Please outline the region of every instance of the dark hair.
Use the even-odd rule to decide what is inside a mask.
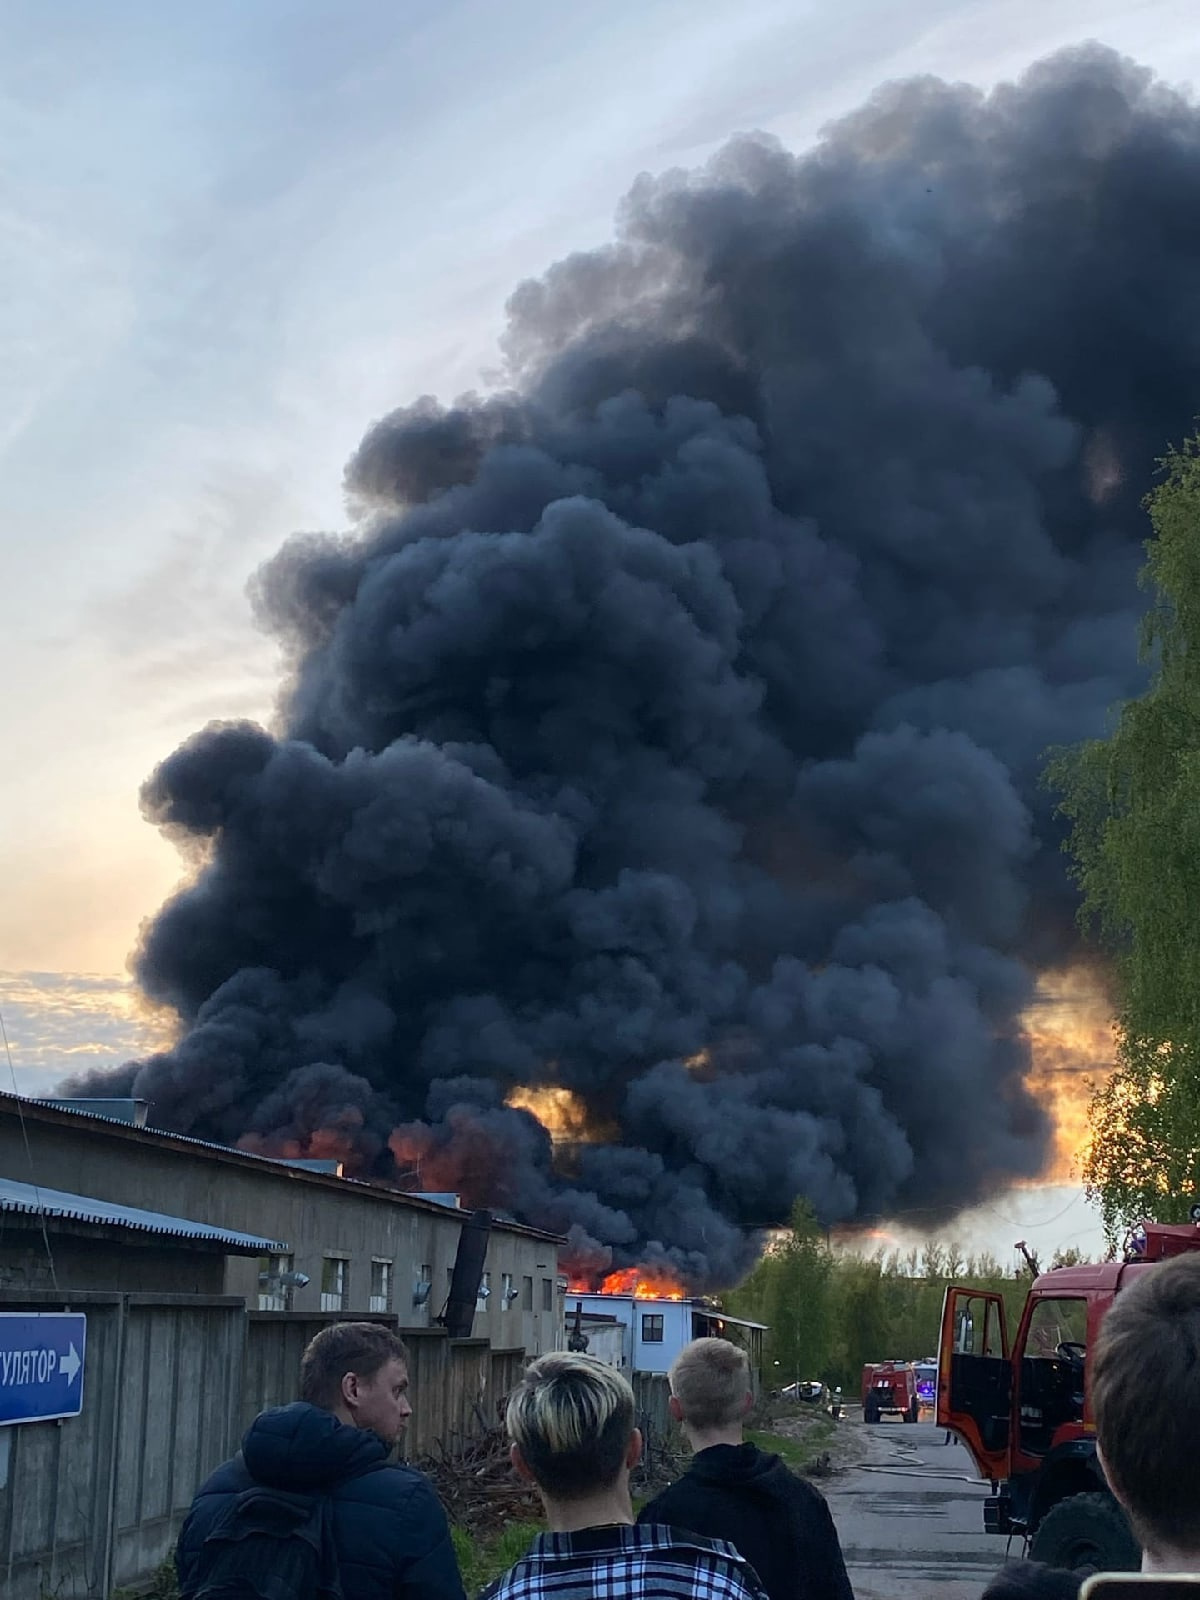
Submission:
[[[1031,1561],[1019,1561],[1006,1564],[984,1590],[981,1600],[1077,1600],[1083,1582],[1093,1569],[1068,1570],[1055,1568]]]
[[[1200,1431],[1200,1254],[1137,1269],[1137,1281],[1117,1295],[1103,1322],[1091,1363],[1091,1401],[1101,1450],[1114,1488],[1123,1500],[1140,1541],[1153,1550],[1159,1543],[1187,1551],[1200,1550],[1200,1501],[1195,1484],[1195,1450]]]
[[[396,1333],[384,1325],[366,1322],[345,1322],[327,1326],[311,1340],[302,1356],[300,1370],[300,1399],[325,1409],[333,1409],[340,1397],[342,1380],[349,1372],[368,1380],[392,1359],[408,1362],[408,1349]]]
[[[634,1396],[626,1377],[593,1357],[577,1353],[555,1353],[536,1360],[528,1368],[510,1398],[506,1418],[508,1434],[517,1445],[536,1483],[552,1498],[577,1499],[615,1483],[621,1468],[634,1428]]]

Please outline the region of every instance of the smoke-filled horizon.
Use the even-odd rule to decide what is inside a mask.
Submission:
[[[506,339],[510,392],[406,406],[372,427],[346,473],[357,533],[296,538],[257,577],[254,600],[291,664],[277,733],[243,723],[207,727],[162,763],[143,791],[145,813],[207,862],[149,924],[135,964],[140,986],[181,1018],[178,1046],[86,1084],[145,1096],[155,1124],[270,1151],[339,1149],[359,1174],[461,1193],[572,1237],[575,1267],[662,1266],[698,1290],[732,1283],[801,1194],[828,1224],[919,1208],[945,1216],[1042,1167],[1051,1130],[1025,1084],[1031,1057],[1020,1019],[1039,969],[1077,953],[1072,903],[1041,770],[1047,747],[1100,733],[1109,707],[1136,688],[1142,510],[1156,458],[1190,427],[1200,391],[1200,112],[1130,63],[1092,46],[1055,57],[989,96],[929,79],[887,87],[799,157],[762,138],[735,139],[702,172],[637,181],[610,246],[570,257],[515,292]],[[530,1086],[569,1090],[583,1122],[557,1150],[534,1116],[505,1099]]]

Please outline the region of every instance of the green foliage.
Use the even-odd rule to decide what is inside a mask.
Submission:
[[[1142,1216],[1181,1221],[1200,1190],[1200,893],[1200,439],[1197,435],[1166,457],[1162,482],[1147,499],[1153,533],[1143,578],[1154,597],[1143,631],[1143,650],[1156,664],[1147,693],[1123,707],[1111,735],[1058,754],[1047,771],[1070,827],[1068,845],[1083,901],[1082,918],[1104,940],[1114,957],[1121,990],[1116,1073],[1092,1094],[1092,1146],[1083,1171],[1090,1195],[1098,1201],[1110,1240]]]
[[[150,1578],[135,1586],[113,1588],[110,1600],[178,1600],[178,1584],[174,1558],[166,1558],[154,1571]]]
[[[745,1438],[765,1452],[779,1455],[791,1469],[802,1474],[808,1471],[827,1452],[836,1432],[836,1425],[831,1417],[822,1414],[813,1418],[809,1427],[798,1437],[747,1428]]]
[[[1051,1269],[1077,1266],[1085,1263],[1086,1257],[1077,1247],[1067,1247],[1056,1250],[1050,1263]]]
[[[764,1381],[772,1388],[815,1378],[842,1387],[848,1401],[858,1395],[862,1366],[887,1359],[914,1360],[936,1354],[945,1286],[951,1280],[1002,1292],[1011,1326],[1016,1326],[1029,1280],[1005,1274],[992,1254],[970,1260],[958,1245],[929,1241],[919,1253],[861,1255],[832,1251],[803,1201],[793,1213],[791,1228],[768,1250],[746,1282],[724,1300],[732,1313],[768,1324],[764,1353]]]
[[[745,1283],[726,1300],[732,1313],[768,1324],[764,1356],[767,1374],[777,1374],[780,1386],[813,1377],[829,1365],[833,1339],[832,1256],[810,1204],[800,1199],[794,1208],[788,1231],[769,1249]]]
[[[459,1526],[452,1525],[451,1534],[467,1596],[477,1595],[481,1589],[505,1572],[526,1554],[534,1537],[543,1530],[542,1524],[530,1522],[514,1522],[497,1535],[481,1538],[473,1536]]]
[[[917,1360],[937,1354],[942,1308],[947,1283],[953,1281],[999,1292],[1004,1296],[1010,1325],[1014,1327],[1024,1302],[1028,1281],[1004,1274],[990,1254],[979,1260],[966,1257],[959,1246],[940,1249],[927,1246],[922,1255],[921,1268],[935,1268],[915,1276],[898,1256],[840,1257],[837,1264],[835,1305],[838,1334],[831,1382],[841,1383],[848,1397],[858,1394],[863,1366],[886,1359]]]

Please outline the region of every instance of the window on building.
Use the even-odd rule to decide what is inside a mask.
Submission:
[[[664,1341],[664,1316],[660,1313],[643,1313],[641,1320],[641,1337],[643,1343],[660,1343]]]
[[[542,1311],[553,1312],[553,1303],[554,1283],[551,1278],[543,1277],[542,1282]]]
[[[501,1309],[505,1312],[510,1310],[515,1298],[515,1294],[513,1286],[513,1277],[512,1273],[504,1272],[502,1276],[502,1294]]]
[[[282,1276],[292,1271],[294,1258],[290,1255],[266,1255],[259,1258],[259,1281],[258,1310],[263,1311],[287,1311],[291,1309],[292,1289],[280,1281]]]
[[[523,1276],[522,1283],[522,1306],[524,1311],[532,1312],[534,1307],[533,1285],[534,1281],[532,1276]]]
[[[482,1275],[477,1296],[477,1311],[481,1312],[486,1310],[491,1291],[491,1275],[490,1271],[485,1270]]]
[[[432,1291],[433,1266],[428,1263],[423,1263],[415,1270],[413,1285],[413,1304],[414,1308],[424,1307],[428,1309]]]
[[[393,1264],[390,1260],[380,1259],[373,1259],[371,1265],[371,1284],[368,1310],[372,1312],[389,1312],[392,1307],[392,1294]]]
[[[347,1309],[348,1291],[348,1260],[343,1257],[326,1256],[323,1261],[320,1306],[321,1311],[341,1311]]]

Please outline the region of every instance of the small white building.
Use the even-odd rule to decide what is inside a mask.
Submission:
[[[761,1372],[764,1325],[729,1316],[704,1300],[597,1293],[569,1293],[566,1298],[566,1341],[568,1348],[580,1348],[580,1340],[585,1340],[588,1353],[631,1374],[666,1374],[685,1344],[698,1337],[724,1337],[746,1349],[757,1382]]]

